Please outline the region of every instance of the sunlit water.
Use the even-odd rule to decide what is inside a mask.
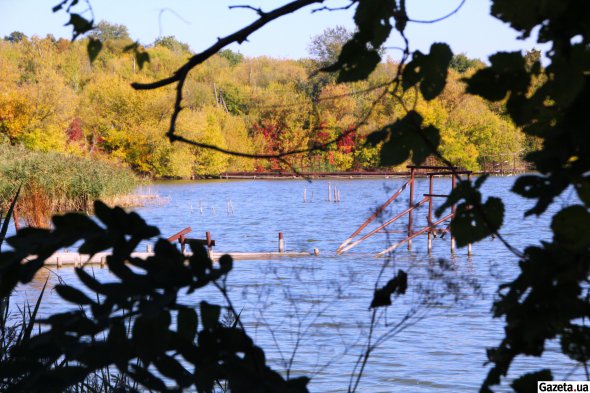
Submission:
[[[264,350],[272,367],[283,372],[288,368],[291,376],[311,376],[310,390],[314,392],[340,392],[347,391],[355,363],[367,342],[371,312],[369,308],[375,283],[386,260],[373,258],[375,254],[404,236],[400,234],[377,234],[342,256],[336,256],[335,250],[371,213],[406,181],[401,179],[331,180],[330,185],[340,190],[341,202],[328,202],[328,181],[318,180],[311,183],[297,180],[267,181],[217,181],[164,183],[153,186],[153,191],[170,201],[164,205],[136,209],[149,223],[158,226],[165,237],[191,225],[194,237],[204,237],[205,230],[211,232],[219,251],[276,251],[278,232],[284,232],[287,251],[320,251],[320,256],[266,261],[237,261],[229,279],[232,299],[249,333]],[[427,256],[425,235],[414,240],[411,253],[405,246],[396,251],[383,273],[381,284],[391,278],[398,269],[408,270],[410,278],[408,293],[396,300],[380,318],[373,334],[373,342],[392,332],[407,313],[416,312],[403,329],[385,340],[372,352],[359,385],[358,392],[476,392],[487,373],[485,349],[498,344],[502,336],[502,321],[491,319],[490,310],[498,285],[515,277],[517,273],[517,259],[499,240],[486,239],[474,245],[471,259],[462,248],[451,257],[449,237],[434,240],[432,257]],[[520,249],[550,237],[548,226],[550,214],[537,218],[523,218],[523,212],[532,204],[508,192],[515,178],[489,178],[484,187],[486,193],[502,197],[507,210],[502,233],[511,244]],[[558,344],[552,343],[543,359],[530,358],[517,360],[511,372],[512,377],[548,366],[554,370],[556,379],[583,379],[582,370],[558,352]],[[73,268],[43,270],[30,285],[19,287],[13,302],[34,301],[47,277],[51,288],[61,279],[68,283],[78,284]],[[45,315],[70,308],[50,290],[42,301],[41,314]],[[442,280],[430,279],[426,269],[437,265],[439,257],[449,260],[451,268]],[[186,303],[196,304],[203,299],[221,304],[220,296],[210,289],[183,299]],[[388,218],[408,207],[407,190],[390,207],[384,216]],[[426,204],[414,215],[415,229],[425,226],[428,208]],[[427,179],[417,179],[415,201],[428,191]],[[435,193],[448,193],[450,179],[436,179]],[[462,292],[456,296],[446,296],[448,280],[458,284]],[[107,270],[94,267],[97,277],[104,280],[112,278]],[[388,229],[405,230],[407,222],[405,218]],[[435,297],[435,304],[424,306],[426,291]],[[474,279],[480,286],[479,292],[472,289]],[[308,203],[302,202],[305,189]]]

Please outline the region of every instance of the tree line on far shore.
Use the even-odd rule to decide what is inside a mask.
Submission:
[[[344,134],[343,138],[323,149],[289,156],[286,163],[273,160],[254,160],[181,144],[174,146],[164,138],[172,108],[174,90],[170,88],[137,93],[129,83],[153,81],[171,74],[190,56],[189,46],[171,37],[162,37],[145,49],[150,61],[140,65],[127,49],[134,44],[125,26],[101,22],[94,33],[105,45],[92,63],[88,57],[86,39],[74,42],[64,39],[30,37],[15,31],[0,42],[0,143],[21,146],[33,151],[54,152],[125,164],[139,174],[154,177],[187,178],[220,174],[227,171],[262,171],[292,169],[303,171],[333,171],[374,169],[383,167],[379,161],[379,147],[366,144],[367,134],[401,117],[403,105],[415,105],[427,122],[441,130],[441,153],[454,164],[473,170],[483,169],[519,158],[538,147],[534,139],[523,135],[504,114],[504,103],[490,103],[466,93],[462,79],[485,65],[462,54],[453,58],[446,88],[438,98],[427,102],[417,94],[406,94],[406,102],[396,102],[383,93],[383,85],[395,74],[397,65],[393,60],[383,61],[366,81],[337,85],[334,75],[315,72],[321,67],[332,62],[350,33],[342,28],[328,29],[310,42],[310,58],[292,60],[263,57],[249,58],[230,50],[224,50],[190,74],[185,87],[185,107],[178,121],[179,135],[230,150],[253,154],[273,154],[319,146]],[[532,51],[528,56],[532,65],[540,54]]]

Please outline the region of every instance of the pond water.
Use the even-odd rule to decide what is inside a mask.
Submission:
[[[503,321],[491,319],[490,310],[498,285],[516,276],[518,259],[498,240],[486,239],[473,245],[473,257],[467,257],[466,249],[460,249],[451,257],[449,236],[434,239],[432,256],[427,255],[425,234],[414,240],[411,253],[403,245],[388,259],[374,258],[375,254],[401,238],[402,234],[377,234],[340,257],[334,251],[373,211],[404,183],[405,179],[380,179],[376,180],[329,180],[330,186],[339,189],[341,202],[328,202],[328,180],[276,180],[174,182],[155,184],[151,189],[168,201],[164,205],[136,209],[149,223],[158,226],[165,237],[191,225],[194,237],[204,237],[205,231],[210,231],[219,251],[233,252],[276,251],[278,231],[283,231],[288,251],[320,251],[320,256],[264,261],[236,261],[229,277],[230,294],[251,337],[265,350],[270,365],[281,372],[290,369],[290,376],[311,376],[311,392],[340,392],[347,391],[355,363],[367,342],[371,317],[369,307],[376,282],[382,285],[401,268],[409,272],[409,291],[379,316],[371,341],[382,340],[372,353],[358,388],[358,392],[476,392],[487,373],[485,349],[498,344],[502,336]],[[515,178],[495,177],[485,183],[484,192],[503,198],[507,211],[501,233],[518,249],[551,237],[548,228],[550,213],[538,218],[523,218],[523,213],[531,204],[508,192]],[[518,359],[510,373],[514,376],[546,367],[553,367],[555,379],[584,379],[582,370],[558,352],[558,343],[551,343],[544,358]],[[61,279],[69,283],[78,284],[72,268],[42,270],[31,285],[18,287],[15,302],[35,299],[48,276],[50,288]],[[65,310],[71,307],[50,290],[43,300],[41,314]],[[382,215],[387,218],[407,208],[409,195],[406,191]],[[203,299],[221,303],[219,295],[210,290],[184,298],[185,303],[196,304]],[[428,208],[425,204],[414,216],[415,229],[425,226]],[[435,179],[435,193],[447,193],[450,188],[450,178]],[[433,278],[428,271],[438,269],[440,257],[449,262],[442,278]],[[428,180],[416,179],[416,200],[428,191]],[[111,277],[106,269],[94,268],[97,277],[105,280]],[[406,218],[388,229],[401,230],[406,229]],[[308,202],[302,202],[305,191]]]

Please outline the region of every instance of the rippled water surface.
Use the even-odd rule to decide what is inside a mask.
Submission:
[[[232,298],[250,334],[265,351],[271,365],[279,371],[289,368],[292,376],[306,375],[312,378],[309,386],[312,392],[343,392],[348,388],[355,363],[368,340],[371,313],[368,309],[375,284],[382,272],[381,285],[400,269],[408,270],[410,286],[406,295],[400,298],[380,316],[371,341],[384,339],[372,352],[359,387],[359,392],[476,392],[486,374],[485,349],[498,344],[502,334],[502,323],[491,318],[489,311],[499,283],[509,280],[517,275],[517,259],[497,240],[487,239],[473,246],[473,257],[467,258],[466,249],[458,249],[455,256],[451,256],[449,237],[435,239],[433,254],[429,257],[426,251],[426,235],[415,239],[411,253],[403,246],[389,260],[373,258],[375,254],[402,237],[399,233],[377,234],[342,256],[336,256],[335,250],[374,210],[406,181],[401,179],[331,180],[329,185],[340,190],[341,203],[328,202],[328,181],[318,180],[311,183],[297,180],[265,181],[259,180],[162,183],[152,187],[154,191],[169,201],[163,205],[136,209],[150,223],[158,226],[166,237],[187,226],[192,227],[194,237],[204,237],[205,230],[211,232],[219,251],[276,251],[278,231],[284,232],[287,251],[310,251],[318,247],[321,256],[267,261],[236,261],[229,280]],[[502,232],[509,242],[520,249],[548,238],[548,216],[523,218],[523,213],[530,204],[508,192],[515,178],[489,178],[484,187],[487,194],[503,197],[507,211]],[[543,359],[519,359],[514,366],[512,376],[549,366],[554,369],[556,379],[577,379],[584,379],[580,369],[558,353],[558,345],[552,343]],[[51,287],[58,282],[58,276],[70,284],[77,282],[72,268],[40,272],[35,282],[18,288],[16,300],[35,299],[47,276]],[[45,296],[41,312],[45,314],[70,308],[51,291]],[[388,218],[408,207],[407,191],[391,205],[384,216]],[[183,300],[196,305],[201,299],[222,302],[217,293],[208,290]],[[414,215],[415,229],[425,226],[428,208],[426,204]],[[439,258],[448,260],[448,269],[441,278],[433,279],[428,269],[439,271]],[[436,179],[435,193],[448,193],[450,179]],[[417,179],[416,200],[429,190],[427,179]],[[94,268],[97,276],[105,280],[111,277],[106,269]],[[403,219],[388,229],[404,231],[407,221]],[[449,294],[449,288],[460,290]],[[308,201],[303,203],[304,190]]]

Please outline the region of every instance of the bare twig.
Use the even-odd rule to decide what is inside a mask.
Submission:
[[[429,20],[422,20],[408,19],[409,22],[424,24],[431,24],[439,22],[444,20],[450,17],[458,12],[463,6],[466,2],[466,0],[462,0],[460,3],[454,10],[447,14],[441,17],[435,19]]]
[[[225,47],[233,43],[244,43],[250,35],[272,21],[283,16],[294,12],[309,5],[316,3],[323,3],[324,0],[296,0],[292,2],[268,12],[261,14],[259,18],[249,25],[223,38],[219,38],[217,42],[201,52],[193,56],[171,76],[152,83],[132,83],[132,87],[138,90],[150,90],[155,89],[176,83],[176,95],[173,113],[170,120],[169,128],[167,135],[171,142],[176,141],[175,137],[176,123],[178,116],[182,109],[183,90],[186,79],[191,70],[211,57]]]

